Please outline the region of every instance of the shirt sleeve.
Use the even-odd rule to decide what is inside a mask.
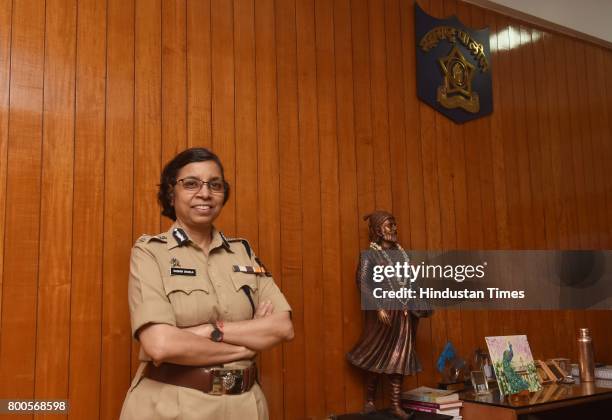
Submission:
[[[166,295],[159,267],[153,254],[145,245],[138,244],[132,249],[128,287],[128,296],[133,338],[138,339],[138,332],[143,326],[153,323],[161,323],[176,326],[176,320],[172,306]]]

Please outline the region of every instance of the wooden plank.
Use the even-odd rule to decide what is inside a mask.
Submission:
[[[416,95],[416,77],[415,48],[413,40],[414,28],[414,7],[408,2],[400,2],[402,57],[404,80],[404,118],[406,149],[406,163],[408,176],[407,185],[408,185],[410,230],[409,245],[412,249],[425,249],[427,243],[424,200],[423,166],[421,159],[421,144],[419,110],[419,102]],[[409,238],[404,237],[404,242]]]
[[[586,63],[588,67],[587,85],[588,113],[592,135],[592,147],[593,153],[590,159],[594,172],[595,185],[591,201],[596,210],[596,233],[598,237],[599,249],[605,249],[608,242],[609,228],[607,218],[608,210],[604,182],[609,176],[609,164],[605,165],[603,161],[604,151],[604,143],[609,143],[610,138],[608,130],[607,113],[604,107],[604,100],[601,95],[603,80],[598,79],[599,70],[596,65],[603,65],[598,59],[598,47],[586,44],[585,55]],[[566,86],[567,91],[573,92],[575,86]]]
[[[87,0],[78,2],[76,81],[76,100],[75,121],[73,223],[72,242],[79,245],[72,247],[72,265],[70,347],[69,398],[71,403],[69,419],[99,419],[100,400],[102,297],[102,270],[103,248],[105,152],[106,27],[106,1]]]
[[[404,75],[407,71],[403,68],[402,49],[402,34],[400,4],[398,0],[385,2],[385,12],[384,17],[386,41],[386,68],[388,107],[390,163],[391,173],[391,186],[394,212],[401,234],[399,238],[400,242],[404,248],[410,249],[410,239],[411,225],[409,201],[408,170],[406,164],[408,154],[406,142],[405,117]],[[411,375],[404,378],[404,387],[410,389],[417,386],[417,375]]]
[[[538,70],[535,73],[535,89],[537,101],[536,111],[539,119],[538,132],[540,147],[542,178],[547,181],[548,188],[543,189],[542,198],[543,200],[546,238],[546,249],[557,249],[559,245],[558,218],[557,204],[555,184],[550,182],[553,178],[553,172],[551,146],[552,129],[547,87],[548,79],[546,72],[545,51],[545,33],[535,30],[532,34],[534,68]]]
[[[186,65],[186,0],[162,0],[161,6],[162,66],[161,80],[162,94],[162,164],[166,163],[187,146],[187,111],[186,106],[187,102],[186,83],[187,78]]]
[[[494,107],[493,116],[477,120],[477,128],[476,130],[479,134],[474,141],[479,152],[484,157],[478,162],[480,165],[480,174],[479,179],[481,198],[483,241],[483,245],[485,249],[496,249],[498,243],[497,234],[496,196],[495,191],[494,168],[494,163],[492,145],[493,134],[492,129],[492,124],[495,117],[496,110]],[[471,7],[472,25],[475,28],[489,27],[490,31],[490,44],[493,37],[493,33],[490,21],[486,16],[483,9],[476,7]],[[476,194],[471,192],[473,187],[468,185],[468,194],[474,194],[474,199]],[[471,224],[470,234],[475,231],[475,227]],[[468,195],[468,204],[471,204],[471,199]],[[472,215],[472,209],[470,209],[468,214]],[[478,237],[470,239],[478,241]],[[497,82],[493,81],[494,87]]]
[[[275,21],[274,5],[271,0],[255,2],[255,31],[257,98],[257,108],[266,111],[257,113],[257,127],[258,159],[266,164],[258,165],[258,194],[260,255],[273,272],[281,273],[280,233],[279,220],[280,216],[279,201],[279,179],[277,79],[276,72]],[[283,414],[284,388],[283,390],[284,373],[282,369],[283,348],[278,346],[263,353],[262,358],[262,381],[272,418],[282,418]],[[282,278],[276,277],[276,283],[282,288]],[[213,56],[214,58],[215,39],[213,35]],[[218,71],[216,66],[213,66],[213,75]],[[217,116],[214,111],[213,118],[214,126]],[[217,136],[213,128],[213,136]],[[215,94],[213,85],[213,98]],[[217,102],[213,99],[213,105]]]
[[[315,0],[315,23],[318,126],[321,197],[321,223],[323,299],[323,314],[327,322],[324,331],[324,339],[326,351],[324,357],[324,386],[326,397],[326,412],[341,412],[345,411],[344,376],[337,374],[336,370],[344,361],[342,334],[342,280],[337,274],[341,271],[340,250],[339,180],[338,167],[339,155],[338,151],[336,121],[336,95],[334,55],[334,16],[333,3],[323,0]]]
[[[12,6],[11,63],[7,157],[6,200],[5,225],[4,238],[4,261],[11,264],[5,264],[3,274],[2,313],[0,335],[0,347],[2,354],[0,361],[0,394],[12,398],[32,398],[34,394],[35,354],[37,327],[37,309],[40,206],[42,124],[45,14],[44,2],[32,2],[14,1]]]
[[[356,0],[351,3],[351,21],[353,44],[354,98],[356,155],[357,165],[357,175],[358,209],[360,218],[375,210],[376,203],[372,137],[373,133],[371,115],[370,70],[368,7],[367,0]],[[369,241],[367,224],[362,222],[359,226],[360,238],[360,246],[365,247]]]
[[[298,0],[296,5],[298,95],[300,153],[301,167],[300,177],[304,180],[301,185],[301,193],[303,229],[302,242],[303,255],[304,311],[305,368],[305,391],[306,417],[324,417],[325,413],[325,402],[324,385],[319,369],[324,363],[323,332],[318,326],[324,324],[321,308],[323,304],[322,265],[322,254],[320,246],[312,246],[321,242],[321,193],[319,160],[311,157],[319,155],[319,140],[317,134],[316,60],[315,17],[314,2],[310,0]]]
[[[5,227],[6,199],[7,175],[7,160],[9,136],[9,119],[10,79],[11,30],[12,26],[12,1],[5,0],[0,3],[0,318],[2,313],[2,288],[3,280]]]
[[[160,0],[148,1],[138,0],[135,4],[135,36],[134,139],[134,197],[132,242],[143,234],[155,234],[160,232],[160,208],[157,204],[157,186],[162,168],[160,158],[162,154],[162,92],[160,88],[162,84],[162,5]],[[132,344],[132,376],[138,366],[139,344],[134,340]]]
[[[529,150],[527,141],[525,83],[523,74],[524,68],[522,63],[520,29],[515,21],[510,21],[508,28],[509,52],[509,81],[513,101],[508,103],[512,110],[512,120],[508,120],[514,129],[514,138],[510,139],[513,143],[515,155],[515,169],[517,173],[518,189],[518,207],[516,211],[521,213],[522,221],[520,228],[522,229],[522,242],[516,244],[519,248],[530,249],[534,247],[534,231],[533,227],[534,221],[532,205],[531,182],[531,171],[529,159]]]
[[[587,95],[584,89],[576,89],[575,94],[576,107],[572,109],[576,113],[580,134],[580,138],[582,145],[585,188],[578,194],[577,199],[590,203],[595,191],[595,175],[592,161],[593,151],[591,129],[589,118],[585,118],[583,112],[578,112],[588,108],[588,100]],[[588,213],[588,217],[586,225],[586,231],[582,232],[585,244],[588,249],[598,249],[600,245],[599,237],[597,233],[597,211],[592,204],[587,207]],[[581,42],[574,41],[574,59],[578,66],[586,66],[585,47]],[[563,242],[561,247],[565,248]]]
[[[453,139],[453,154],[459,153],[453,161],[455,167],[455,180],[459,174],[463,177],[463,182],[458,183],[462,188],[461,195],[455,187],[456,212],[457,216],[457,230],[458,248],[463,249],[482,249],[484,242],[484,231],[485,221],[483,217],[481,183],[485,181],[479,177],[485,162],[491,159],[484,148],[483,139],[487,138],[483,132],[488,120],[480,118],[454,127],[462,130],[462,135]],[[456,15],[466,26],[477,27],[473,22],[471,11],[472,7],[465,3],[461,2],[456,5]],[[461,148],[456,147],[461,143]]]
[[[323,336],[325,345],[323,381],[326,398],[326,413],[336,413],[345,411],[344,375],[338,375],[338,367],[345,363],[342,334],[342,279],[337,275],[341,270],[340,247],[339,181],[338,166],[339,157],[336,122],[336,96],[334,54],[334,16],[333,3],[326,0],[315,0],[316,59],[318,127],[321,195],[321,230],[323,313],[326,327]]]
[[[494,194],[496,230],[496,235],[497,239],[496,244],[498,249],[507,249],[511,247],[511,242],[509,229],[506,180],[506,174],[504,154],[505,153],[502,132],[502,118],[501,77],[499,65],[492,65],[492,72],[493,96],[493,107],[494,111],[490,118],[490,141]],[[497,63],[500,56],[499,47],[497,22],[495,16],[487,11],[485,19],[491,31],[490,42],[490,46],[492,53],[491,61]]]
[[[575,106],[569,106],[567,113],[568,122],[571,130],[569,137],[571,148],[572,165],[574,170],[573,185],[572,183],[575,209],[576,224],[575,236],[572,241],[572,247],[578,249],[586,247],[584,235],[587,229],[588,209],[589,203],[585,200],[579,199],[585,188],[585,172],[581,141],[580,124],[578,120],[580,117],[578,110]],[[563,49],[565,52],[565,66],[567,70],[567,86],[575,86],[578,81],[577,67],[574,65],[575,61],[573,43],[568,38],[563,38]]]
[[[187,14],[186,18],[187,32],[186,50],[187,62],[187,147],[197,146],[210,148],[212,144],[212,79],[211,56],[211,0],[187,0]]]
[[[300,185],[300,147],[298,127],[298,104],[296,11],[294,2],[276,2],[275,13],[278,83],[278,94],[279,138],[284,140],[279,142],[280,174],[280,196],[282,267],[283,290],[292,307],[292,318],[295,334],[294,340],[284,345],[284,365],[291,368],[290,379],[285,379],[284,388],[284,418],[301,418],[305,416],[306,407],[305,396],[305,366],[304,307],[303,297],[304,287],[302,276],[303,267],[302,262],[302,225]]]
[[[230,185],[234,184],[236,169],[235,160],[236,156],[235,139],[235,81],[234,74],[235,70],[234,55],[230,53],[234,51],[233,26],[234,15],[232,2],[221,0],[212,0],[211,5],[211,45],[212,91],[212,149],[219,157],[224,165],[225,177]],[[215,224],[229,236],[235,236],[235,200],[231,199],[224,206],[222,213]]]
[[[512,81],[511,68],[510,27],[508,22],[505,18],[497,17],[497,47],[499,52],[496,62],[499,70],[500,90],[500,101],[502,117],[502,132],[504,156],[504,161],[507,196],[509,232],[510,245],[512,249],[520,249],[523,243],[523,233],[524,215],[521,211],[521,201],[520,182],[518,174],[517,160],[517,140],[513,118],[513,101],[514,94],[511,83],[504,83],[500,81]]]
[[[452,156],[450,151],[451,147],[452,126],[454,123],[439,112],[435,112],[434,120],[435,122],[435,154],[437,162],[436,181],[438,185],[440,208],[441,245],[443,249],[456,249],[457,244],[455,218],[455,206],[453,190]],[[445,14],[442,0],[432,0],[429,12],[434,16],[442,18]]]
[[[73,222],[72,218],[73,182],[76,32],[76,2],[72,0],[51,0],[46,3],[45,65],[44,83],[40,235],[36,350],[35,391],[34,396],[39,399],[68,398],[68,372],[70,309],[72,237]]]
[[[340,230],[341,255],[342,261],[340,274],[342,291],[342,304],[343,346],[344,352],[348,352],[357,341],[361,332],[361,318],[360,295],[355,283],[355,271],[359,254],[359,229],[360,219],[357,204],[357,166],[355,146],[355,129],[352,53],[351,8],[349,0],[335,0],[334,5],[334,41],[336,76],[337,130],[338,152],[340,158],[338,162],[339,182]],[[362,409],[363,388],[361,372],[344,361],[345,395],[346,412],[354,412]]]
[[[607,132],[608,136],[612,136],[612,82],[609,77],[605,77],[605,84],[606,88],[604,97],[605,99],[605,104],[608,114],[608,125]],[[609,232],[608,241],[606,247],[608,249],[612,249],[612,235],[610,227],[612,226],[612,181],[607,177],[608,182],[606,188],[606,195],[608,202],[608,211],[607,215],[608,221],[608,234]],[[606,71],[612,70],[612,54],[608,51],[601,50],[601,54],[603,57],[603,63],[600,72],[606,74]],[[605,142],[605,162],[612,162],[612,148],[608,142]]]
[[[133,183],[134,117],[133,103],[134,97],[134,1],[109,0],[107,12],[107,62],[105,180],[104,194],[103,298],[100,417],[105,420],[118,418],[126,390],[130,382],[130,357],[131,335],[127,297],[126,280],[128,276],[128,264],[132,240]]]
[[[238,236],[245,237],[256,247],[258,247],[258,193],[255,187],[256,183],[258,167],[256,90],[255,55],[254,4],[249,1],[242,0],[234,2],[234,38],[235,86],[236,96],[235,101],[236,111],[235,126],[236,134],[235,138],[236,160],[240,164],[236,165],[236,178],[232,193],[236,209],[236,231]]]
[[[368,5],[370,72],[371,116],[373,161],[374,169],[374,180],[375,202],[376,208],[393,212],[392,185],[392,175],[389,163],[391,161],[389,141],[389,131],[387,94],[386,59],[387,53],[385,43],[385,27],[384,2],[370,1]]]
[[[533,222],[531,226],[532,234],[530,248],[537,249],[546,249],[545,213],[544,203],[541,198],[544,187],[541,164],[542,160],[540,144],[539,129],[540,122],[537,116],[537,110],[538,100],[535,83],[537,70],[534,66],[532,35],[530,29],[520,26],[519,31],[519,38],[522,67],[524,91],[524,106],[526,122],[526,148],[523,152],[527,154],[531,185],[530,183]]]

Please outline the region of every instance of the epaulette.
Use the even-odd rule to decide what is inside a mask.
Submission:
[[[231,243],[234,242],[242,242],[242,243],[246,250],[249,257],[250,259],[252,256],[252,250],[250,245],[246,239],[240,238],[226,238],[227,242]]]
[[[148,243],[152,241],[156,241],[165,243],[167,242],[167,238],[165,234],[152,235],[144,234],[142,235],[141,235],[137,241],[139,243]]]

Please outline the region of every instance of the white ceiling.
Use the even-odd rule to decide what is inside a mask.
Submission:
[[[612,0],[489,0],[490,2],[499,4],[539,18],[592,36],[612,43]]]

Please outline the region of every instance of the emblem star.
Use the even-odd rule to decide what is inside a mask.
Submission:
[[[447,95],[458,93],[469,99],[472,95],[472,90],[471,85],[474,74],[475,66],[468,62],[455,45],[448,56],[439,58],[438,61],[442,69],[444,76],[444,82]]]

